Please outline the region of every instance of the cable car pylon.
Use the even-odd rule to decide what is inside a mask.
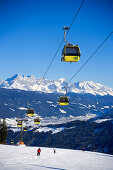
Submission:
[[[17,120],[16,118],[17,124],[18,125],[16,126],[21,127],[20,138],[20,144],[23,145],[24,145],[23,138],[23,130],[24,130],[23,126],[23,122],[29,121],[27,120],[29,119],[19,118]]]

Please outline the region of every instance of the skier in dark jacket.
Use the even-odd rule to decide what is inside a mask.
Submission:
[[[40,156],[41,149],[39,148],[37,151],[37,156]]]
[[[53,152],[54,150],[54,155],[56,153],[56,149],[54,147]]]

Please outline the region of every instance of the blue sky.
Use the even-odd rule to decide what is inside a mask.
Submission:
[[[63,32],[62,28],[65,26],[70,26],[75,14],[79,7],[81,2],[80,0],[37,0],[1,0],[0,3],[0,80],[4,80],[9,77],[13,76],[14,74],[27,75],[33,75],[37,78],[42,78],[57,49],[63,38]],[[91,55],[94,51],[110,33],[113,29],[113,0],[85,0],[84,3],[67,36],[67,40],[73,44],[78,44],[81,50],[81,57],[78,63],[67,63],[61,62],[61,52],[63,47],[65,43],[64,42],[56,57],[45,78],[48,79],[54,79],[54,80],[65,77],[68,82],[76,72],[84,63]],[[96,83],[100,83],[109,87],[113,87],[113,34],[101,48],[87,64],[78,74],[73,80],[72,82],[83,81],[88,81],[92,80]]]

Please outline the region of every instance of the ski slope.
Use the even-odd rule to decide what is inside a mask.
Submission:
[[[56,149],[55,155],[52,148],[46,148],[42,147],[41,149],[42,151],[40,156],[37,156],[37,151],[38,147],[30,147],[18,146],[4,145],[0,145],[0,170],[37,170],[86,170],[113,170],[113,155],[109,155],[95,152],[91,152],[78,150],[60,149]]]

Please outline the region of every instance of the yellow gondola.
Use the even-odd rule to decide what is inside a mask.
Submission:
[[[28,109],[27,112],[27,116],[34,116],[34,109]]]
[[[23,130],[26,131],[29,129],[26,127],[25,126]]]
[[[78,45],[66,44],[68,45],[65,45],[62,51],[62,56],[61,61],[68,62],[75,62],[79,61],[80,57],[80,47],[79,49]]]
[[[15,143],[14,142],[14,140],[11,140],[11,144]]]
[[[68,97],[66,96],[61,96],[59,100],[59,105],[68,105],[69,103]]]
[[[22,127],[22,121],[18,121],[17,124],[18,127]]]
[[[35,118],[34,121],[35,124],[40,124],[40,119],[39,118]]]

